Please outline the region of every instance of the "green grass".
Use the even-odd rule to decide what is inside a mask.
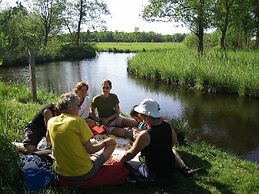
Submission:
[[[183,45],[179,43],[169,43],[171,42],[165,43],[161,43],[153,42],[155,43],[145,42],[139,42],[129,43],[117,42],[119,43],[113,42],[101,42],[96,44],[95,46],[99,52],[103,52],[107,51],[112,52],[137,52],[154,51],[158,51],[164,49],[168,49],[182,47]]]
[[[195,168],[203,166],[207,168],[207,174],[203,174],[188,178],[183,176],[177,171],[175,175],[176,179],[174,184],[167,186],[138,188],[136,185],[132,185],[128,183],[118,186],[99,187],[91,189],[46,188],[38,193],[115,193],[122,193],[126,194],[137,193],[243,193],[259,193],[259,165],[255,163],[240,160],[235,157],[231,157],[224,152],[212,146],[202,143],[187,142],[189,143],[177,146],[178,151],[188,166]],[[38,94],[39,101],[34,103],[31,99],[31,94],[29,90],[21,86],[7,85],[1,82],[0,83],[0,145],[0,193],[19,193],[23,192],[22,179],[17,162],[19,156],[11,144],[12,140],[21,140],[23,136],[23,127],[32,117],[35,113],[42,105],[56,100],[58,96],[40,90]],[[174,127],[178,128],[177,131],[185,131],[189,129],[185,121],[172,121],[175,123]]]
[[[140,188],[138,186],[127,183],[119,186],[113,186],[99,187],[91,189],[47,189],[42,193],[58,193],[56,192],[65,193],[82,193],[80,192],[89,193],[122,193],[126,194],[137,193],[141,194],[144,193],[151,193],[155,194],[162,193],[166,194],[171,193],[179,194],[196,193],[202,194],[209,193],[219,194],[222,193],[230,193],[255,194],[259,192],[259,168],[258,164],[242,161],[234,157],[230,157],[225,153],[215,147],[204,144],[191,143],[188,145],[178,146],[177,149],[179,153],[189,166],[194,168],[203,166],[207,168],[207,173],[196,175],[192,177],[186,177],[178,172],[175,173],[175,180],[171,185],[165,186],[160,186],[152,187],[152,186]]]
[[[46,103],[52,102],[57,97],[53,94],[42,91],[38,91],[38,102],[32,102],[31,92],[23,86],[17,85],[11,85],[0,82],[0,146],[0,175],[0,192],[7,190],[13,191],[22,189],[22,179],[18,164],[18,160],[19,156],[17,152],[12,145],[11,142],[15,140],[21,141],[23,137],[23,128],[41,106]]]
[[[210,51],[201,58],[198,57],[195,50],[188,49],[183,47],[177,46],[170,49],[159,51],[161,52],[141,52],[128,61],[128,69],[130,73],[135,74],[143,78],[158,80],[168,83],[187,87],[198,90],[204,90],[210,92],[218,92],[236,94],[243,96],[250,96],[259,97],[259,51],[244,51],[230,52]]]

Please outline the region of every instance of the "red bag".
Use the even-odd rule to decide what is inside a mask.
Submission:
[[[105,128],[104,130],[103,126],[95,126],[91,128],[91,132],[92,131],[94,135],[103,134],[105,133]]]
[[[114,161],[111,157],[99,170],[90,180],[84,181],[75,181],[59,180],[58,184],[56,184],[60,187],[78,187],[89,188],[98,186],[111,185],[118,185],[123,184],[125,180],[129,173],[128,169],[123,166],[119,162],[115,161]]]

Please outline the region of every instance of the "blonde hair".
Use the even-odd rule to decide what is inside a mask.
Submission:
[[[77,93],[78,89],[79,91],[83,86],[87,86],[86,87],[88,91],[89,87],[87,83],[83,81],[80,81],[80,83],[79,81],[73,89],[72,92]]]

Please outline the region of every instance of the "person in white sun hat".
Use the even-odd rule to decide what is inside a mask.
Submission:
[[[144,99],[141,104],[135,107],[134,109],[149,127],[148,129],[140,132],[132,146],[120,159],[120,163],[124,163],[133,159],[140,151],[142,156],[144,156],[144,161],[145,161],[142,165],[138,165],[138,172],[143,176],[148,179],[153,180],[166,178],[172,176],[175,170],[175,166],[179,167],[184,174],[184,175],[188,176],[192,175],[195,171],[187,167],[176,150],[172,149],[177,143],[176,133],[168,122],[160,119],[160,109],[159,105],[155,100],[151,99]]]

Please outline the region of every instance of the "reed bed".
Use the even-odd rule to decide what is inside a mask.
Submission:
[[[216,51],[214,50],[207,53],[201,58],[198,57],[196,51],[182,47],[176,47],[158,52],[151,52],[139,53],[134,57],[128,61],[128,68],[129,72],[147,79],[154,79],[169,83],[196,89],[201,90],[205,90],[209,92],[214,92],[233,93],[242,96],[248,96],[259,97],[259,51],[239,51],[235,52],[231,51],[227,52]]]

